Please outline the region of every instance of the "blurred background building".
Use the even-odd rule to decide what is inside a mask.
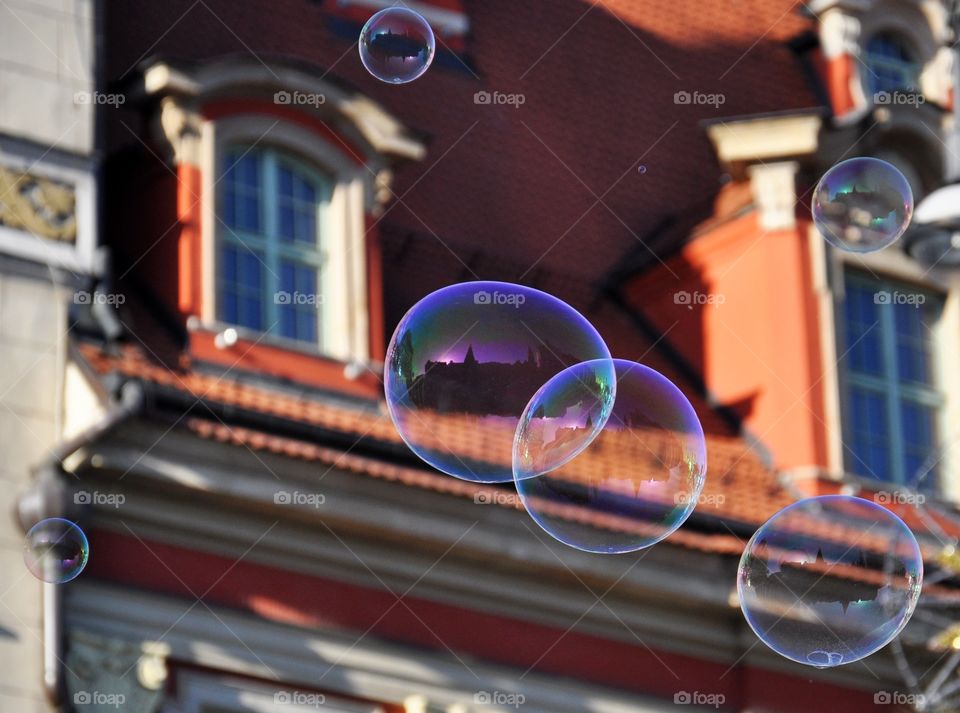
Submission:
[[[361,26],[386,0],[169,1],[8,0],[0,4],[0,461],[4,503],[0,597],[0,709],[202,713],[330,710],[425,713],[523,709],[534,711],[867,711],[927,699],[951,711],[960,637],[954,626],[958,488],[960,289],[950,245],[909,238],[875,255],[853,255],[831,250],[811,226],[810,193],[825,169],[844,158],[872,154],[900,167],[919,201],[959,176],[952,10],[938,0],[659,2],[652,0],[409,0],[438,33],[438,58],[425,77],[403,88],[382,84],[364,71],[355,46]],[[694,516],[669,540],[635,556],[601,557],[565,548],[535,528],[508,487],[474,485],[430,470],[404,447],[384,408],[380,379],[386,342],[404,311],[433,289],[472,278],[518,281],[567,299],[595,324],[617,356],[638,360],[666,373],[692,400],[708,436],[709,480]],[[739,611],[734,577],[743,544],[765,519],[803,494],[838,492],[870,497],[899,513],[917,533],[929,563],[922,606],[898,644],[862,662],[827,672],[793,665],[759,644]],[[91,561],[80,579],[58,588],[35,581],[21,564],[22,530],[53,514],[76,519],[91,536]],[[471,432],[445,434],[476,458],[485,455]]]

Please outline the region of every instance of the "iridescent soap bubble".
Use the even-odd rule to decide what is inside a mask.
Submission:
[[[778,512],[753,535],[741,558],[738,573],[738,589],[741,608],[749,624],[763,642],[784,657],[800,663],[825,668],[857,661],[875,652],[891,641],[909,621],[922,589],[923,563],[918,543],[908,527],[896,515],[878,504],[856,497],[833,495],[803,499]]]
[[[532,518],[555,539],[580,550],[601,553],[622,553],[645,548],[667,537],[689,517],[700,497],[706,474],[706,447],[703,431],[692,405],[674,384],[655,370],[634,362],[614,358],[615,391],[606,386],[608,362],[604,360],[576,364],[556,375],[534,395],[520,419],[514,446],[514,475],[520,498]],[[564,421],[571,412],[578,418],[571,424]],[[560,450],[560,456],[544,456],[552,450]]]
[[[362,63],[373,76],[387,83],[402,84],[416,80],[426,72],[433,60],[435,52],[435,38],[429,23],[417,13],[405,7],[393,6],[382,10],[373,15],[363,27],[359,41],[359,50]]]
[[[474,482],[507,482],[513,479],[512,448],[519,419],[530,399],[543,384],[566,367],[588,360],[609,360],[610,353],[599,334],[586,319],[566,303],[539,290],[502,282],[469,282],[447,287],[432,293],[412,307],[397,326],[387,350],[384,379],[387,405],[395,426],[409,447],[423,460],[445,473]],[[570,443],[554,456],[559,461],[584,444]],[[608,361],[601,375],[609,386],[613,381],[613,365]]]
[[[71,581],[79,575],[86,565],[89,554],[89,544],[86,536],[76,524],[61,518],[50,518],[42,520],[33,526],[26,535],[24,551],[24,561],[30,572],[39,579],[51,583],[63,583]]]
[[[824,174],[817,186],[813,197],[812,212],[816,226],[822,235],[834,246],[847,251],[864,253],[882,249],[896,241],[908,227],[913,213],[914,199],[909,183],[898,169],[886,161],[867,157],[848,159],[835,165]]]

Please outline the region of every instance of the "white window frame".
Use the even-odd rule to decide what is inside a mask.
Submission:
[[[252,157],[257,159],[263,175],[259,183],[275,196],[257,196],[258,207],[261,211],[261,227],[256,231],[246,231],[237,227],[229,228],[226,220],[217,221],[217,242],[220,249],[224,243],[237,247],[242,253],[247,248],[255,258],[257,250],[263,253],[264,282],[278,281],[280,276],[276,274],[282,260],[294,260],[298,266],[314,267],[319,292],[309,296],[317,299],[306,304],[306,309],[315,313],[316,344],[322,352],[330,338],[327,330],[326,307],[329,297],[325,292],[326,246],[330,231],[327,220],[328,192],[331,183],[329,175],[283,150],[261,144],[255,147],[242,144],[232,147],[236,157],[229,158],[219,168],[223,175],[243,158]],[[277,172],[281,165],[297,172],[298,177],[307,179],[310,185],[317,193],[313,207],[315,244],[308,245],[295,241],[285,243],[279,239],[278,229],[279,191],[276,184]],[[267,322],[280,315],[276,296],[280,294],[280,284],[274,292],[261,294]],[[218,185],[216,200],[220,206],[225,197],[228,188],[222,180]],[[217,295],[221,295],[223,284],[222,266],[218,264],[215,270],[218,282]],[[310,341],[276,334],[278,339],[288,339],[303,347],[310,346]],[[223,251],[219,249],[215,251],[218,261]],[[219,303],[217,313],[223,315]]]
[[[960,423],[960,373],[950,366],[960,362],[960,274],[928,269],[909,257],[897,246],[871,254],[855,254],[829,248],[811,223],[809,240],[812,256],[812,265],[824,267],[814,269],[815,290],[819,296],[823,374],[821,385],[824,400],[829,473],[839,480],[845,477],[843,414],[841,403],[843,392],[842,364],[837,363],[846,348],[837,341],[841,332],[838,328],[842,315],[845,273],[849,270],[872,272],[884,279],[915,284],[919,289],[939,293],[944,300],[940,320],[933,328],[934,370],[933,380],[944,394],[944,403],[939,414],[937,440],[943,450],[939,468],[941,475],[938,495],[953,501],[960,501],[960,482],[948,476],[960,465],[960,430],[950,425]]]
[[[897,374],[892,374],[893,366],[890,360],[896,360],[897,337],[893,321],[894,317],[889,304],[877,308],[880,315],[880,337],[883,360],[882,374],[876,377],[853,371],[845,361],[841,365],[841,386],[844,405],[843,430],[844,438],[852,438],[853,420],[851,390],[857,388],[881,395],[885,400],[887,423],[891,428],[889,436],[891,440],[887,453],[890,461],[892,479],[876,478],[876,483],[913,487],[920,485],[912,481],[913,474],[903,470],[904,442],[902,436],[903,427],[899,411],[906,402],[932,409],[934,416],[934,452],[944,445],[942,441],[943,429],[941,424],[944,398],[939,378],[942,372],[935,336],[942,312],[938,313],[937,323],[929,327],[932,333],[931,345],[930,383],[913,385],[904,383]],[[903,291],[937,300],[942,308],[941,294],[927,290],[917,285],[893,280],[881,275],[875,285],[870,274],[848,268],[844,274],[844,296],[848,287],[855,284],[862,288],[872,288],[874,293]],[[838,324],[842,325],[838,339],[846,353],[850,339],[847,333],[846,315],[838,312]],[[856,471],[853,462],[859,458],[849,443],[844,450],[850,473]],[[941,479],[924,484],[938,490],[943,474],[942,467],[937,467]],[[838,303],[838,311],[847,305]]]
[[[369,359],[369,329],[365,221],[365,170],[345,156],[341,147],[336,147],[304,127],[269,116],[255,115],[238,115],[204,122],[201,143],[201,167],[203,198],[201,223],[202,241],[201,253],[203,276],[202,324],[216,332],[228,326],[218,321],[217,288],[217,239],[225,225],[218,217],[221,180],[226,152],[239,145],[253,146],[266,145],[312,166],[329,176],[332,182],[326,225],[328,232],[324,237],[327,259],[320,280],[324,301],[321,323],[323,349],[312,348],[304,342],[257,334],[244,335],[260,342],[313,353],[343,361],[365,361]]]

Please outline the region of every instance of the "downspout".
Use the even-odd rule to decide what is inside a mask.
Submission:
[[[75,503],[72,497],[73,490],[68,484],[64,462],[81,448],[105,436],[124,421],[142,412],[146,401],[141,383],[129,380],[121,387],[119,399],[113,403],[101,419],[70,439],[56,446],[44,460],[33,469],[34,485],[17,499],[16,516],[24,533],[43,518],[57,517],[75,520],[82,512],[83,508]],[[59,707],[65,702],[66,689],[63,674],[63,646],[62,585],[43,582],[43,682],[46,695],[52,705]]]

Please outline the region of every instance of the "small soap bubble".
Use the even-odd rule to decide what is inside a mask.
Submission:
[[[817,228],[827,241],[839,249],[862,253],[877,251],[895,242],[908,227],[913,214],[914,200],[909,183],[900,171],[890,163],[876,158],[861,157],[847,160],[835,165],[823,175],[815,190],[812,205],[813,218]]]
[[[89,546],[87,538],[80,527],[66,519],[58,518],[43,519],[33,526],[27,534],[24,549],[24,560],[27,567],[34,576],[46,582],[59,584],[71,581],[79,575],[86,565],[89,555]]]
[[[428,22],[420,14],[401,6],[394,6],[382,10],[373,15],[363,27],[359,41],[359,50],[362,63],[371,75],[384,82],[395,84],[409,83],[421,77],[431,65],[435,52],[435,36]]]

